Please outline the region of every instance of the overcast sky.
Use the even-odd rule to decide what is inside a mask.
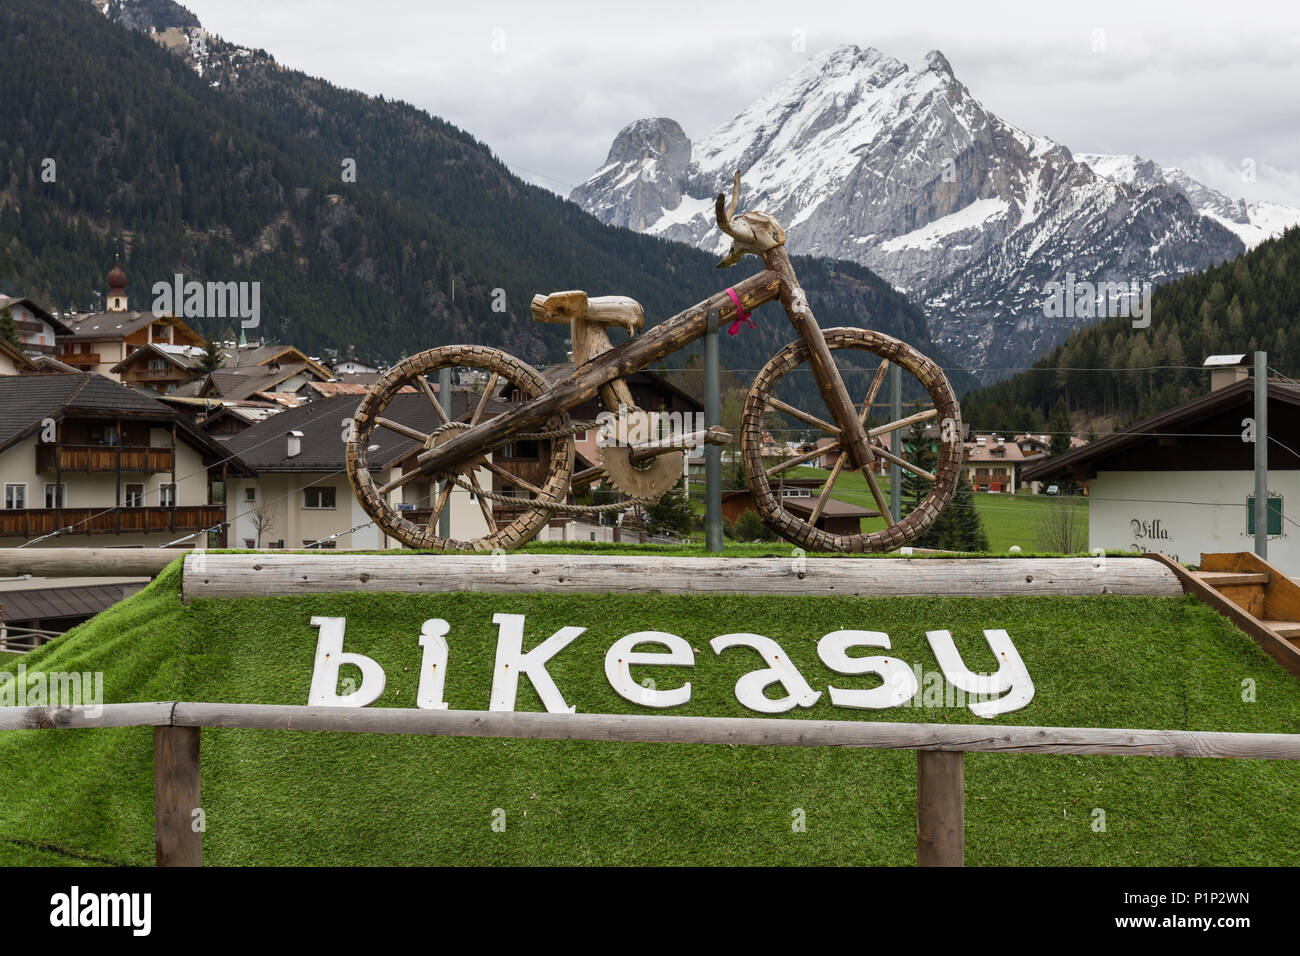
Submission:
[[[793,72],[811,55],[844,43],[875,47],[917,68],[931,48],[943,51],[961,82],[991,111],[1025,130],[1052,137],[1074,151],[1137,153],[1166,165],[1176,165],[1230,195],[1300,204],[1300,4],[1273,0],[1160,3],[1092,1],[1059,9],[1051,2],[984,2],[829,0],[713,2],[670,0],[647,2],[380,0],[182,0],[211,31],[237,43],[264,48],[283,64],[368,93],[406,100],[471,131],[523,177],[565,194],[602,164],[613,136],[627,123],[649,115],[674,117],[693,140],[700,138]],[[1240,170],[1252,159],[1256,181],[1247,181]]]

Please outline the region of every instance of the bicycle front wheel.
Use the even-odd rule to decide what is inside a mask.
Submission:
[[[820,400],[809,376],[795,375],[796,370],[808,371],[808,348],[801,339],[788,345],[764,366],[746,396],[742,420],[741,450],[746,479],[763,522],[781,537],[810,551],[851,552],[894,550],[923,534],[938,518],[957,490],[962,457],[962,428],[959,406],[953,389],[937,365],[911,346],[883,333],[856,328],[835,328],[822,331],[831,352],[842,351],[838,365],[849,365],[862,376],[870,375],[858,414],[867,427],[877,461],[905,469],[921,481],[926,492],[907,515],[893,522],[875,474],[869,468],[862,471],[867,488],[861,503],[878,511],[886,523],[882,530],[856,533],[832,530],[832,525],[846,523],[831,512],[840,510],[831,494],[839,478],[854,466],[839,444],[839,430],[825,409],[814,415],[798,405]],[[904,391],[923,391],[929,399],[900,418],[872,427],[873,412],[890,364],[896,364],[921,385]],[[808,452],[786,458],[783,445],[766,438],[773,411],[789,416],[807,427]],[[883,438],[910,428],[916,422],[927,426],[926,446],[937,440],[937,461],[932,470],[917,463],[920,454],[897,441],[888,446]],[[808,462],[820,463],[819,484],[805,499],[784,496],[783,479],[793,468]]]

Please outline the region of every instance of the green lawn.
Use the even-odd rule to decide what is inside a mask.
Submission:
[[[988,535],[991,553],[1005,553],[1014,545],[1026,553],[1039,548],[1037,529],[1046,508],[1059,507],[1062,501],[1075,509],[1082,529],[1082,540],[1087,541],[1088,515],[1087,499],[1082,497],[1063,499],[1044,495],[975,493],[975,505]],[[837,478],[831,497],[875,511],[874,500],[863,476],[856,472],[845,472]],[[691,487],[693,508],[700,513],[704,510],[704,482],[693,478]],[[798,465],[787,473],[792,477],[825,479],[827,471]],[[883,519],[864,519],[862,526],[864,533],[884,528]],[[877,480],[888,501],[889,478],[884,475]]]
[[[109,701],[176,699],[305,704],[316,637],[311,616],[347,616],[346,650],[372,656],[388,674],[380,706],[413,707],[420,660],[420,622],[438,615],[451,622],[446,698],[453,708],[486,709],[496,637],[493,613],[526,613],[528,647],[568,624],[588,628],[548,668],[569,703],[584,713],[642,712],[613,693],[603,676],[603,655],[615,639],[635,630],[672,630],[698,650],[693,670],[647,669],[666,688],[691,680],[692,700],[671,713],[745,717],[732,688],[760,659],[744,648],[713,655],[706,642],[718,634],[749,630],[777,639],[814,687],[863,685],[825,670],[814,650],[820,635],[845,627],[887,631],[896,657],[937,670],[924,630],[949,628],[974,671],[994,666],[980,629],[1006,627],[1026,662],[1037,692],[1027,707],[994,723],[1300,733],[1300,686],[1221,617],[1185,598],[992,598],[909,599],[350,594],[181,603],[175,564],[155,584],[25,658],[30,669],[104,671]],[[906,752],[455,739],[343,734],[207,730],[203,732],[204,861],[215,864],[911,864],[914,858],[915,756]],[[1300,767],[1285,762],[974,754],[967,757],[967,861],[984,865],[1300,864]],[[152,731],[133,729],[6,732],[0,740],[0,864],[149,864],[152,859]],[[788,718],[982,722],[966,710],[934,706],[870,712],[833,708],[823,699]],[[521,680],[519,709],[542,709],[532,686]],[[1255,680],[1257,701],[1242,702],[1241,681]],[[1094,831],[1094,808],[1105,810],[1106,831]],[[806,816],[806,833],[791,829],[798,810]],[[505,813],[504,833],[490,826],[498,809]]]

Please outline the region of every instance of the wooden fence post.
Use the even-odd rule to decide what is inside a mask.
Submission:
[[[200,789],[200,727],[155,726],[154,731],[155,830],[156,866],[201,866],[201,833],[195,822],[194,810],[201,808]]]
[[[964,866],[964,753],[959,751],[937,751],[923,750],[917,752],[917,866]]]

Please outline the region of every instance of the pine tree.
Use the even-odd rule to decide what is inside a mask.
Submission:
[[[913,423],[904,439],[905,457],[918,467],[930,472],[934,471],[937,466],[938,455],[931,449],[924,422],[918,421]],[[933,483],[909,470],[904,469],[901,481],[903,513],[907,514],[916,509],[929,493]]]
[[[206,374],[219,369],[224,363],[225,359],[216,340],[210,340],[205,347],[204,353],[199,362],[199,369]]]
[[[0,310],[0,340],[5,342],[15,347],[21,346],[11,308],[7,306]]]
[[[924,534],[914,541],[915,546],[966,552],[989,551],[989,541],[980,516],[975,507],[973,488],[963,472],[953,498],[941,514],[939,518]]]
[[[693,524],[693,514],[688,497],[680,482],[666,493],[655,503],[646,508],[647,525],[651,533],[685,535],[691,532]]]
[[[1048,455],[1053,458],[1070,450],[1071,428],[1068,409],[1063,398],[1059,399],[1048,423],[1050,438]]]

